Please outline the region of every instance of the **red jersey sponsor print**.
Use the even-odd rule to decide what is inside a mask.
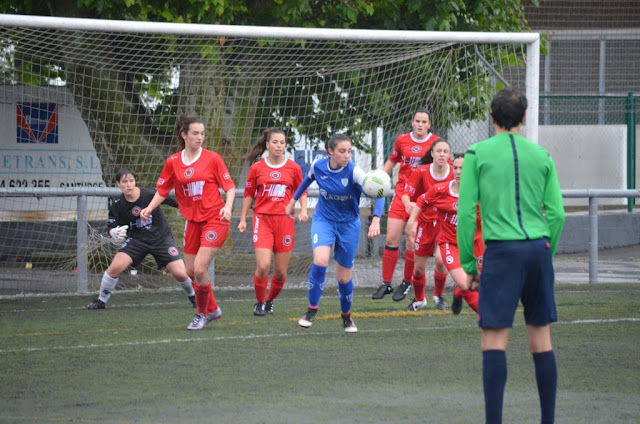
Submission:
[[[420,165],[421,159],[429,150],[434,142],[441,138],[431,133],[423,140],[418,140],[413,137],[413,133],[400,134],[397,138],[393,150],[389,158],[389,160],[400,165],[396,187],[396,192],[401,193],[407,180],[413,171]]]
[[[442,177],[435,176],[432,167],[433,164],[419,165],[410,176],[404,186],[404,190],[403,194],[408,195],[414,203],[420,195],[428,191],[433,186],[440,183],[452,181],[454,178],[451,166],[447,164],[447,169],[445,175]],[[421,216],[425,221],[437,219],[437,208],[428,206],[423,209]]]
[[[202,148],[199,154],[194,161],[188,163],[184,162],[183,152],[179,152],[170,156],[166,162],[157,183],[157,189],[160,195],[167,197],[170,191],[175,188],[175,193],[179,206],[180,211],[184,218],[193,222],[203,222],[213,219],[219,219],[219,213],[225,203],[219,191],[219,187],[225,192],[235,187],[225,163],[219,154]]]
[[[302,171],[299,165],[290,159],[286,159],[281,165],[273,165],[269,164],[265,157],[251,166],[248,174],[244,192],[244,197],[251,197],[255,199],[254,207],[253,208],[255,213],[274,215],[284,215],[286,207],[296,190],[303,180]]]
[[[438,226],[440,230],[436,240],[437,244],[448,243],[457,245],[457,220],[458,202],[459,194],[452,192],[451,188],[453,181],[433,185],[429,190],[418,198],[416,205],[423,209],[418,219],[421,220],[426,209],[437,208]],[[481,237],[480,216],[478,210],[477,215],[477,228],[475,238]]]

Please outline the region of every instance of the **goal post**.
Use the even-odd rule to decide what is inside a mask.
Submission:
[[[487,112],[492,96],[505,82],[526,92],[529,102],[525,136],[537,143],[540,36],[534,33],[480,33],[291,28],[161,23],[8,15],[0,15],[0,72],[3,139],[0,148],[0,267],[7,270],[0,282],[0,293],[68,291],[68,283],[86,258],[88,290],[95,290],[116,249],[105,237],[105,220],[112,196],[86,196],[86,216],[78,217],[77,195],[61,196],[59,189],[114,187],[113,177],[122,166],[135,170],[139,187],[154,187],[165,159],[176,150],[174,128],[178,114],[196,115],[205,121],[207,148],[222,154],[238,190],[229,238],[216,260],[216,286],[251,286],[255,260],[250,234],[237,232],[242,190],[250,165],[245,158],[263,128],[278,127],[287,134],[288,156],[306,170],[313,160],[324,155],[324,142],[332,133],[345,132],[354,142],[353,160],[365,170],[382,167],[397,136],[408,131],[414,111],[426,107],[431,113],[433,132],[449,141],[454,152],[463,153],[467,146],[493,134]],[[371,202],[362,200],[363,232],[354,272],[355,285],[372,286],[380,283],[380,254],[385,235],[370,243],[365,236]],[[311,259],[308,224],[296,223],[296,245],[289,269],[288,285],[305,286]],[[175,284],[147,258],[135,275],[122,276],[123,287],[159,288]],[[165,209],[180,245],[184,222],[176,209]],[[78,250],[77,222],[86,220],[89,230],[85,249]],[[398,263],[394,280],[401,279],[402,262]],[[38,188],[38,197],[21,191]]]

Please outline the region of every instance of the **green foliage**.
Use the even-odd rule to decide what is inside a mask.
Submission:
[[[80,0],[67,2],[23,1],[0,1],[0,12],[115,19],[188,23],[343,28],[456,31],[522,31],[526,24],[521,0],[354,0],[313,1],[305,0],[195,0],[172,2],[161,0]],[[387,82],[377,80],[370,71],[360,70],[332,76],[301,77],[297,83],[282,89],[278,80],[257,80],[245,91],[255,93],[256,99],[250,104],[242,105],[235,99],[235,119],[255,129],[251,135],[241,130],[230,133],[216,126],[216,139],[229,138],[241,149],[249,146],[263,127],[276,126],[292,129],[317,141],[341,128],[347,128],[357,147],[363,148],[361,141],[368,130],[392,121],[409,122],[411,112],[402,107],[412,100],[394,93]],[[148,119],[154,123],[156,133],[166,135],[153,142],[166,149],[166,139],[171,132],[175,115],[186,110],[194,111],[213,124],[221,123],[226,96],[233,96],[235,79],[242,77],[242,69],[228,65],[229,56],[251,52],[251,46],[220,48],[226,41],[222,38],[218,43],[190,47],[189,41],[180,40],[180,49],[207,59],[213,72],[222,77],[225,85],[212,89],[218,97],[210,104],[183,105],[182,94],[171,83],[173,69],[169,68],[160,73],[133,66],[115,72],[113,77],[133,81],[137,96],[144,105]],[[474,118],[467,113],[478,108],[464,103],[485,101],[491,94],[483,92],[479,82],[462,78],[460,84],[468,86],[438,89],[440,97],[432,95],[425,99],[433,110],[435,102],[442,102],[441,109],[451,112],[443,125],[451,125],[464,118]],[[42,85],[56,79],[65,80],[64,68],[55,66],[39,69],[25,69],[32,64],[20,60],[20,49],[15,52],[14,80],[27,85]],[[167,36],[147,51],[176,48],[175,37]],[[310,88],[325,85],[336,85],[336,80],[345,81],[335,90],[317,90],[325,93],[315,100]],[[521,66],[514,54],[492,59],[514,66]],[[254,107],[265,99],[284,99],[267,109]],[[439,67],[437,63],[416,64],[416,73]],[[370,106],[359,106],[355,99],[368,98]],[[187,85],[184,76],[180,73],[180,87]],[[114,51],[118,50],[118,39],[112,39]],[[138,135],[139,131],[130,129],[129,133]],[[73,81],[65,81],[72,90]],[[416,91],[414,97],[425,97]],[[304,50],[305,45],[302,41],[298,46]],[[469,93],[476,95],[468,100]],[[182,60],[189,60],[183,53]]]

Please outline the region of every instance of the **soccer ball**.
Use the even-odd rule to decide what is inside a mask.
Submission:
[[[372,198],[376,199],[388,196],[392,190],[390,175],[379,169],[377,170],[372,170],[366,173],[362,186],[365,194]]]

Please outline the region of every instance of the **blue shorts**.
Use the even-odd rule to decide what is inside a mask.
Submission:
[[[554,273],[549,242],[545,237],[541,239],[518,241],[488,241],[485,248],[483,270],[481,276],[479,292],[479,327],[484,328],[511,328],[519,299],[524,307],[524,317],[527,325],[544,326],[558,320],[554,296]]]
[[[351,222],[337,222],[327,221],[321,218],[314,216],[312,220],[311,231],[312,250],[319,246],[334,246],[334,258],[343,268],[353,268],[356,254],[359,242],[361,225],[359,219]]]

